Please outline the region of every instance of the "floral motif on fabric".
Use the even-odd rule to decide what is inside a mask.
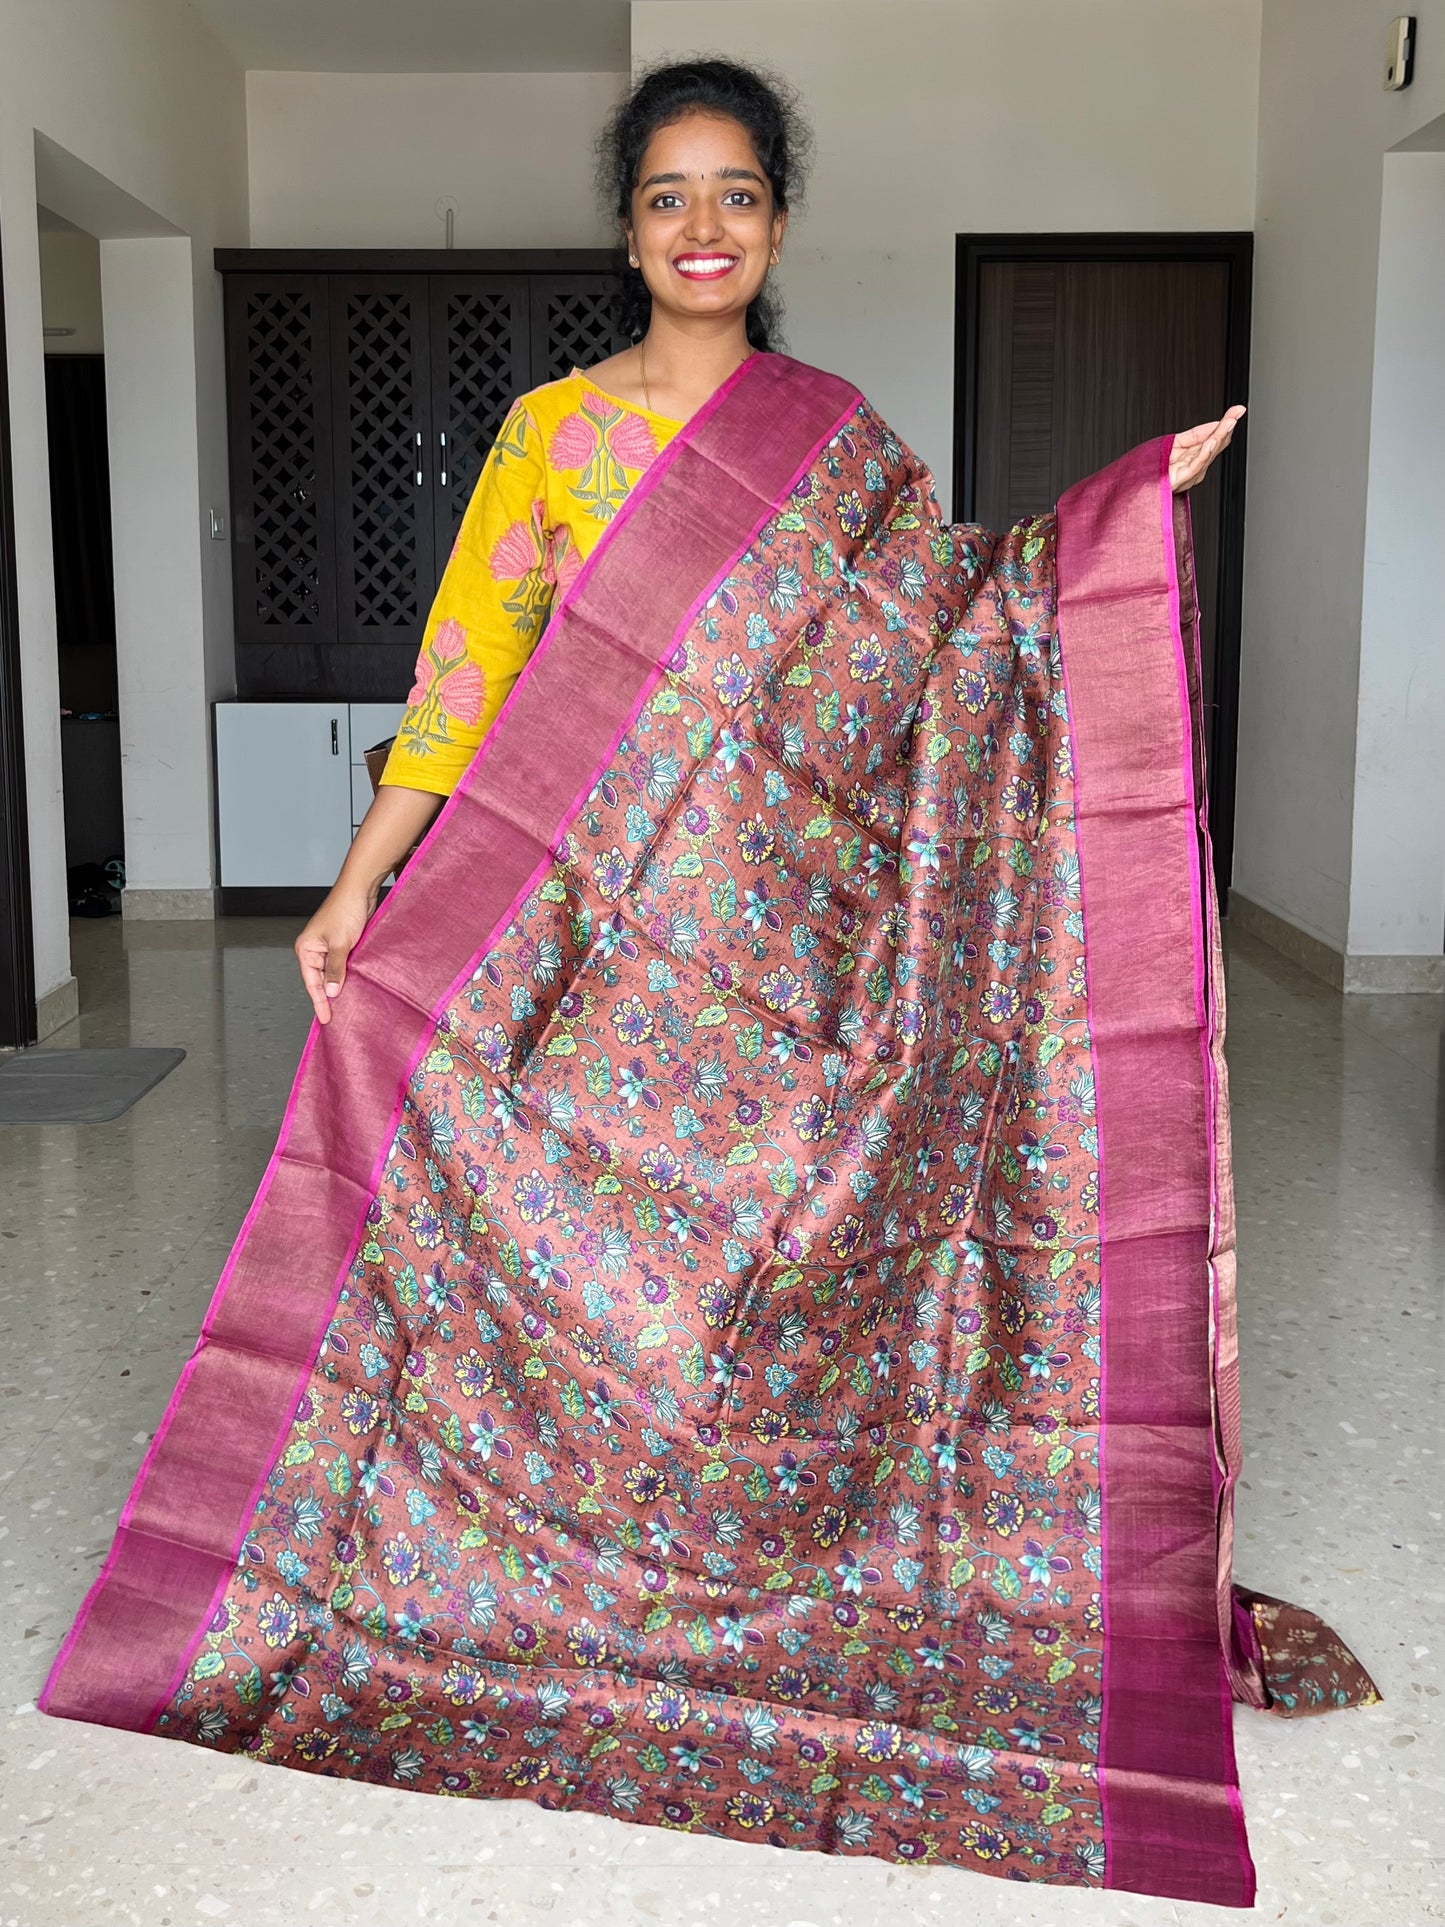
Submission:
[[[529,520],[511,522],[492,546],[487,563],[494,581],[511,588],[501,599],[501,607],[511,619],[513,627],[532,644],[540,634],[549,610],[557,578],[550,535],[545,526],[545,501],[533,501]]]
[[[719,585],[560,843],[557,860],[478,964],[417,1066],[361,1244],[231,1583],[161,1730],[280,1763],[455,1796],[512,1797],[777,1845],[957,1863],[1023,1881],[1098,1882],[1106,1870],[1096,1771],[1101,1705],[1098,1180],[1068,724],[1053,622],[1052,524],[1026,525],[1002,540],[942,524],[927,475],[862,405]]]
[[[416,679],[408,697],[408,714],[404,726],[420,743],[448,742],[448,720],[474,726],[480,716],[485,698],[485,674],[467,654],[465,629],[458,620],[449,617],[439,623],[424,646],[417,663]]]
[[[1381,1696],[1368,1672],[1328,1625],[1309,1610],[1236,1586],[1234,1600],[1249,1614],[1260,1651],[1260,1667],[1266,1703],[1271,1711],[1284,1717],[1306,1717],[1343,1707],[1378,1705]]]
[[[578,472],[576,481],[568,480],[567,489],[594,521],[610,522],[631,490],[633,475],[647,468],[659,449],[649,420],[585,386],[579,407],[563,416],[551,433],[547,446],[548,461],[555,470],[565,473]]]

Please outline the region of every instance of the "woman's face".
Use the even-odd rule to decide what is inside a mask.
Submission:
[[[655,133],[645,151],[633,195],[629,242],[655,303],[678,317],[727,317],[743,314],[764,283],[773,250],[780,245],[787,220],[786,211],[774,212],[772,190],[745,129],[733,119],[697,111]]]

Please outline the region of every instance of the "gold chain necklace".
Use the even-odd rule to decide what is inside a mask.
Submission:
[[[645,364],[645,341],[639,341],[639,370],[644,393],[645,402],[649,413],[653,412],[650,395],[650,390],[647,379]]]

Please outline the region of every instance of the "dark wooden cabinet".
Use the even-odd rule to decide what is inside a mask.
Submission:
[[[513,398],[551,376],[539,372],[529,348],[533,289],[529,276],[431,276],[430,281],[432,415],[437,484],[434,496],[435,570],[438,575],[448,558],[479,472]],[[594,360],[612,351],[610,317],[607,330],[582,346],[580,360]]]
[[[564,377],[573,366],[584,366],[628,344],[615,336],[612,308],[614,278],[581,272],[537,274],[531,281],[530,348],[533,385]],[[599,352],[602,341],[609,345]]]
[[[381,701],[405,697],[431,599],[485,458],[514,396],[622,347],[611,318],[614,271],[608,255],[296,255],[220,251],[216,262],[225,275],[237,685],[241,698],[302,696]]]
[[[238,640],[274,653],[278,661],[293,653],[298,658],[335,632],[334,495],[331,478],[331,394],[327,278],[315,275],[280,277],[238,274],[227,279],[228,424],[230,449],[234,595]]]
[[[429,353],[429,286],[427,277],[334,277],[329,286],[335,518],[336,643],[347,652],[411,645],[412,652],[436,576],[432,513],[436,471],[432,453]]]

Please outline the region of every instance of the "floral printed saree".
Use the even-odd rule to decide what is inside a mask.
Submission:
[[[755,355],[656,459],[565,596],[491,735],[354,954],[332,1024],[312,1032],[272,1160],[98,1578],[46,1686],[45,1708],[300,1768],[456,1796],[510,1797],[735,1838],[1248,1906],[1253,1890],[1231,1747],[1231,1694],[1294,1712],[1369,1696],[1369,1682],[1316,1620],[1230,1590],[1229,1511],[1238,1452],[1230,1187],[1219,958],[1203,812],[1193,600],[1184,518],[1167,485],[1168,442],[1144,447],[1002,538],[941,522],[928,475],[849,384],[779,356]]]

